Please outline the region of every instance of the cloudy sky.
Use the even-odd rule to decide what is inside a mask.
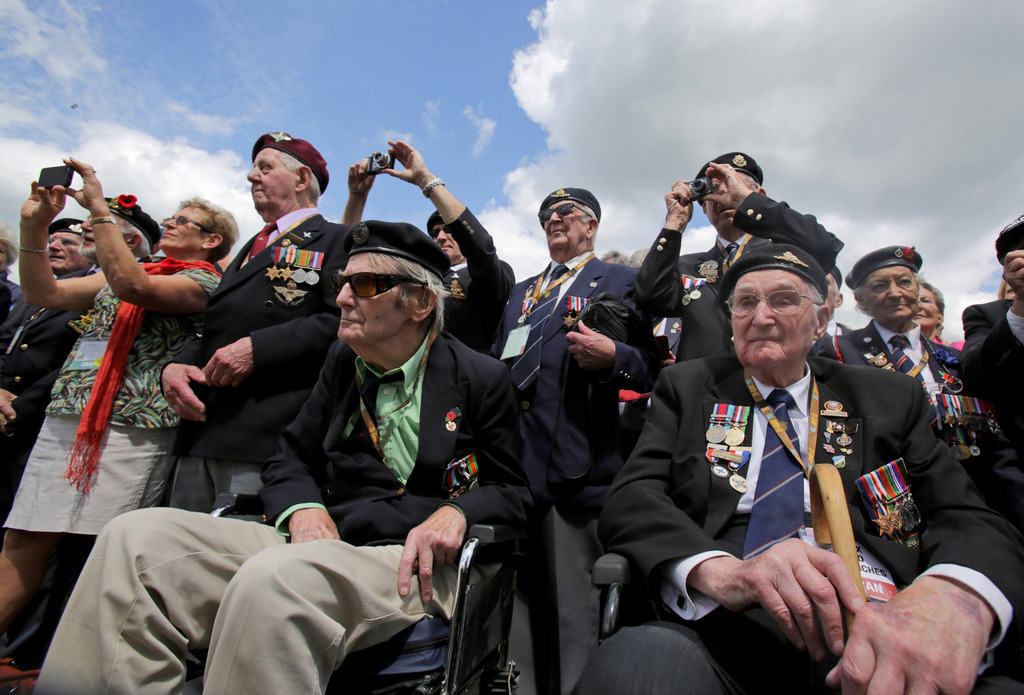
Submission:
[[[840,3],[776,0],[725,3],[702,0],[548,0],[500,0],[375,0],[357,3],[282,3],[263,0],[143,3],[126,0],[54,0],[44,3],[0,0],[0,219],[16,224],[20,205],[39,169],[70,153],[96,166],[109,194],[132,192],[158,218],[174,212],[176,202],[197,193],[231,209],[248,235],[260,229],[245,183],[252,143],[263,132],[282,130],[314,142],[327,158],[333,177],[320,211],[337,220],[345,204],[347,166],[398,136],[420,149],[432,171],[484,220],[520,279],[539,270],[547,256],[535,210],[543,196],[559,186],[583,186],[595,192],[604,209],[597,250],[649,248],[664,219],[663,195],[677,178],[688,178],[709,158],[737,148],[754,156],[764,169],[768,194],[816,217],[847,244],[838,264],[845,273],[864,252],[893,243],[916,245],[925,260],[924,274],[947,293],[947,338],[959,334],[963,306],[993,297],[1000,277],[992,246],[997,231],[1024,210],[1024,167],[1021,155],[1024,66],[1015,47],[1024,28],[1024,4],[1011,0],[969,4],[950,0]],[[432,207],[412,186],[387,177],[376,184],[365,216],[423,224]],[[684,251],[707,249],[714,234],[699,214],[684,237]],[[853,325],[866,323],[847,303],[839,318]]]

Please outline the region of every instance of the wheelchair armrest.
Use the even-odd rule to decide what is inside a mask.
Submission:
[[[631,584],[631,575],[628,560],[623,556],[612,553],[608,553],[598,558],[593,565],[591,582],[596,586],[607,586],[615,584],[626,585]]]
[[[468,529],[467,538],[478,538],[481,544],[492,544],[521,539],[525,537],[525,529],[522,527],[503,524],[474,524]]]
[[[253,515],[258,516],[262,515],[263,505],[258,495],[253,493],[240,493],[224,492],[217,496],[211,516],[219,517],[224,516],[249,516]]]

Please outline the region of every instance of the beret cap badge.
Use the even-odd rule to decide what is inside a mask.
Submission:
[[[552,193],[550,197],[555,198],[565,198],[571,196],[564,189],[560,189],[553,193]]]
[[[733,157],[732,161],[733,165],[739,167],[744,167],[748,165],[747,161],[742,154],[738,154]]]
[[[369,235],[369,231],[367,225],[361,221],[352,228],[352,239],[355,244],[364,244],[367,242]]]
[[[793,263],[798,264],[804,267],[809,267],[808,264],[799,259],[796,255],[789,251],[786,251],[784,254],[775,256],[776,259],[786,261]]]
[[[275,142],[282,142],[289,141],[293,139],[290,135],[284,132],[276,132],[272,133],[269,133],[269,136],[274,139]]]

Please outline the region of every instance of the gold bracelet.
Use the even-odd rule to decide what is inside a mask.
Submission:
[[[93,217],[89,219],[89,223],[92,225],[103,223],[114,224],[113,220],[111,216],[103,216],[101,217]]]
[[[44,254],[48,252],[48,248],[38,249],[25,247],[23,246],[19,246],[19,251],[25,253]]]

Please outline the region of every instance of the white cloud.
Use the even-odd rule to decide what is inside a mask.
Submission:
[[[467,118],[477,131],[477,137],[472,149],[472,153],[476,156],[482,154],[483,150],[493,137],[497,124],[495,120],[478,115],[477,111],[482,110],[482,106],[477,109],[467,105],[463,111],[463,115]]]
[[[848,244],[838,263],[844,271],[870,249],[897,243],[916,244],[925,260],[924,275],[938,281],[954,312],[962,306],[961,297],[991,296],[999,275],[991,246],[997,230],[1022,211],[1019,114],[1024,106],[1024,65],[1015,54],[1016,38],[1024,27],[1024,5],[1007,0],[970,6],[950,0],[892,3],[876,0],[841,7],[804,0],[761,1],[736,4],[670,0],[642,0],[626,5],[608,0],[553,0],[530,16],[539,40],[515,54],[510,84],[522,109],[548,133],[548,153],[518,167],[504,181],[512,216],[522,219],[514,246],[502,243],[499,251],[515,258],[523,248],[543,248],[538,228],[526,222],[545,193],[563,185],[592,189],[605,208],[597,250],[618,247],[627,251],[651,245],[663,219],[662,195],[677,178],[692,178],[700,163],[735,148],[753,155],[764,168],[768,193],[817,218]],[[958,316],[947,315],[947,335],[960,332]],[[537,271],[541,262],[536,256],[518,275]]]
[[[441,99],[425,102],[424,111],[422,116],[427,133],[430,137],[436,137],[439,133],[439,127],[441,115],[440,107],[441,105]]]

